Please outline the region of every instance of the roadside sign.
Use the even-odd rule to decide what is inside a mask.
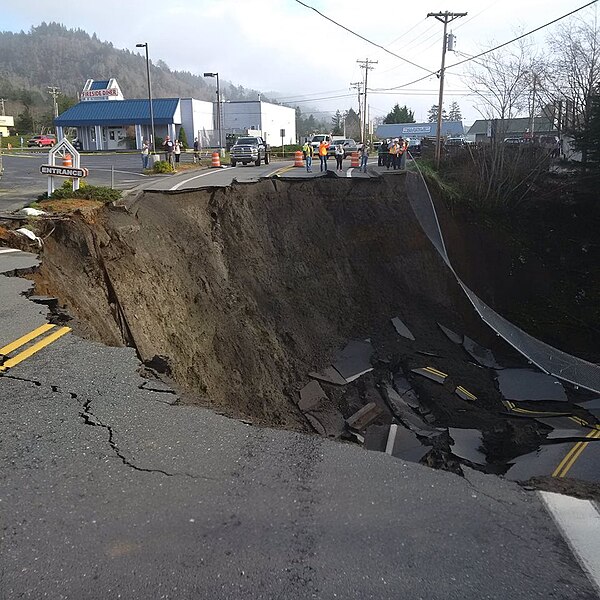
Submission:
[[[88,169],[84,168],[68,167],[48,165],[40,165],[40,172],[45,175],[65,177],[72,178],[78,178],[87,177],[89,173]]]
[[[284,138],[285,136],[285,129],[281,128],[283,129],[280,129],[280,137]]]

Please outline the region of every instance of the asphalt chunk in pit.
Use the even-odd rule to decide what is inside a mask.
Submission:
[[[503,368],[496,360],[491,350],[488,349],[482,346],[467,336],[464,336],[462,344],[464,348],[476,362],[485,367],[499,370]]]
[[[450,329],[444,326],[439,323],[436,323],[441,330],[446,336],[449,340],[458,345],[462,345],[463,341],[463,337],[456,333]]]
[[[487,462],[485,454],[479,449],[483,446],[481,430],[473,429],[449,428],[449,434],[454,443],[451,447],[451,452],[456,456],[474,464],[485,465]]]
[[[409,329],[401,319],[397,317],[391,318],[391,322],[395,329],[397,333],[401,336],[411,340],[415,342],[415,337]]]
[[[506,400],[525,401],[551,401],[564,402],[568,401],[564,388],[560,382],[555,378],[549,375],[529,369],[504,369],[497,372],[497,379],[500,392]]]

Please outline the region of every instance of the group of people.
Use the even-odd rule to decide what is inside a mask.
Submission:
[[[175,168],[180,162],[181,153],[184,147],[183,143],[178,140],[171,140],[170,136],[166,136],[165,140],[163,144],[163,149],[166,155],[166,159],[169,164]],[[143,140],[141,152],[143,169],[150,169],[150,144],[148,140]],[[195,158],[197,157],[196,142],[194,147],[195,149],[194,154]]]
[[[379,148],[378,157],[378,166],[384,166],[388,169],[392,168],[395,170],[405,168],[406,155],[408,150],[409,140],[401,138],[389,139],[382,142]]]
[[[324,140],[319,143],[317,152],[320,160],[320,172],[328,172],[328,165],[327,163],[329,156],[330,143]],[[314,153],[314,149],[310,142],[306,141],[302,148],[303,155],[305,162],[307,172],[312,172],[312,162]],[[343,161],[345,157],[345,150],[342,144],[336,144],[334,141],[334,155],[336,159],[336,171],[343,171]],[[369,154],[369,149],[367,144],[362,144],[359,149],[360,168],[362,172],[366,173]]]

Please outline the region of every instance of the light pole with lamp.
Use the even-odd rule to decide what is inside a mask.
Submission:
[[[219,149],[221,156],[224,156],[224,153],[222,137],[221,110],[220,88],[219,81],[219,74],[211,72],[206,72],[202,75],[205,77],[216,77],[216,85],[217,107],[217,121],[218,137]]]
[[[147,74],[148,90],[148,94],[150,113],[151,126],[152,136],[152,153],[156,155],[155,137],[155,133],[154,118],[152,100],[151,86],[149,65],[148,44],[147,42],[145,43],[140,43],[136,44],[136,47],[145,48],[146,60]]]

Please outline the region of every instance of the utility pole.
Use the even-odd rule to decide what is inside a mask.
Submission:
[[[531,139],[533,141],[534,134],[535,130],[535,111],[536,89],[537,77],[535,71],[533,74],[532,103],[531,106],[530,125],[530,129]]]
[[[362,136],[363,127],[361,102],[362,88],[363,82],[355,82],[350,84],[350,89],[356,89],[358,93],[358,107],[359,127],[359,131]]]
[[[372,61],[367,58],[364,61],[360,60],[356,61],[365,72],[364,77],[364,100],[363,104],[364,108],[364,113],[363,126],[361,129],[361,143],[366,143],[368,135],[368,121],[367,110],[368,112],[367,94],[368,72],[374,69],[374,67],[370,65],[378,64],[378,61]]]
[[[0,98],[0,102],[1,106],[2,116],[4,116],[6,115],[5,110],[5,103],[6,99],[2,98]]]
[[[58,117],[58,104],[57,99],[60,94],[60,90],[58,87],[54,86],[47,86],[48,88],[48,93],[52,96],[53,100],[54,108],[54,118]]]
[[[446,12],[428,13],[426,17],[434,17],[444,24],[443,37],[443,44],[441,66],[439,74],[440,83],[439,88],[438,111],[435,158],[436,162],[436,167],[439,167],[441,155],[441,137],[442,115],[444,81],[445,67],[445,56],[448,42],[447,29],[447,25],[454,20],[467,15],[469,13],[456,13],[445,11]]]

